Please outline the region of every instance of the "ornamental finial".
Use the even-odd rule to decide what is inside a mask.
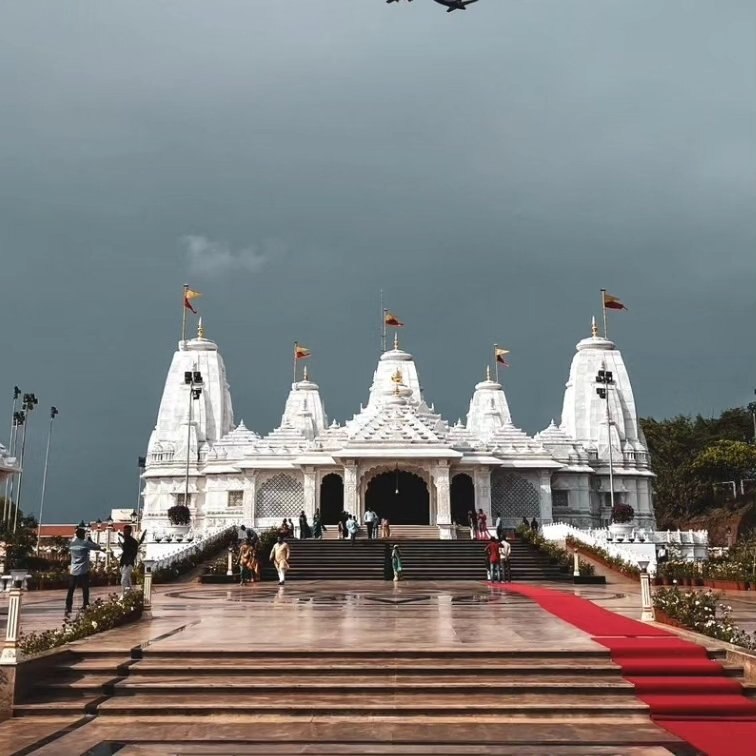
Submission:
[[[205,337],[205,329],[203,325],[202,317],[200,317],[198,321],[197,337],[200,339],[204,339]]]
[[[307,381],[309,380],[308,373],[308,369],[307,365],[305,365],[303,371],[303,381]]]
[[[394,350],[398,350],[399,349],[399,345],[398,332],[395,331],[394,336],[394,347],[393,345]]]
[[[487,364],[486,367],[486,381],[490,382],[491,381],[490,364]]]
[[[403,382],[403,377],[401,372],[398,368],[394,374],[393,374],[391,379],[397,386],[402,384]]]
[[[593,316],[592,319],[592,323],[591,327],[592,337],[596,338],[598,335],[598,328],[596,322],[595,316]]]

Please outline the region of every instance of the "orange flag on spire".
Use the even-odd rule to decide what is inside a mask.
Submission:
[[[617,297],[604,292],[603,295],[603,304],[606,309],[621,310],[629,310]]]
[[[295,347],[295,360],[305,359],[311,356],[311,350],[298,344]]]
[[[398,319],[394,314],[389,311],[386,311],[384,321],[387,326],[398,328],[399,327],[404,327],[405,324]]]

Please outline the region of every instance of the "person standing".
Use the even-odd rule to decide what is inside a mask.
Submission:
[[[496,537],[500,540],[504,537],[504,530],[500,514],[497,511],[496,515],[495,524]]]
[[[300,531],[299,536],[300,540],[310,538],[310,527],[308,523],[306,513],[302,510],[299,517],[299,527]]]
[[[401,578],[403,569],[400,550],[398,544],[394,544],[392,549],[391,558],[392,568],[394,577],[393,578],[394,582],[398,582]]]
[[[122,550],[120,559],[121,585],[124,594],[130,590],[133,586],[132,581],[132,575],[138,553],[139,548],[143,542],[147,531],[143,531],[141,538],[137,541],[132,535],[133,529],[131,525],[125,525],[122,533],[117,533],[122,540],[121,546]]]
[[[323,533],[326,529],[322,522],[319,509],[316,509],[313,516],[312,532],[313,538],[319,540],[323,538]]]
[[[530,524],[527,518],[523,516],[521,526],[525,528],[526,529],[530,529]]]
[[[252,562],[254,550],[252,545],[247,541],[242,544],[240,548],[238,561],[240,566],[240,585],[244,585],[248,582],[253,582]]]
[[[511,582],[511,546],[505,537],[499,544],[500,568],[500,573],[503,574],[503,580],[506,582]]]
[[[277,541],[274,545],[270,554],[270,560],[276,568],[279,580],[279,585],[284,585],[287,570],[289,569],[290,549],[289,545],[284,540],[283,535],[279,534]]]
[[[351,542],[354,544],[359,528],[359,526],[356,519],[353,515],[349,515],[349,518],[346,523],[346,530],[349,536]]]
[[[368,540],[372,540],[373,536],[374,528],[373,511],[367,508],[364,515],[364,522],[366,527],[367,535]]]
[[[390,520],[386,517],[384,517],[381,522],[381,538],[385,540],[389,540],[391,533],[390,524]]]
[[[82,591],[82,608],[86,608],[89,604],[90,551],[102,551],[101,547],[94,543],[86,535],[85,528],[77,528],[74,537],[69,545],[71,559],[69,585],[65,603],[65,614],[69,615],[72,611],[75,588],[80,587]]]
[[[530,524],[530,527],[534,534],[537,534],[539,529],[539,525],[538,521],[534,516]]]
[[[477,540],[477,518],[473,510],[468,511],[468,524],[470,531],[470,540]]]
[[[489,537],[487,519],[486,515],[481,508],[478,511],[477,519],[478,523],[478,535],[479,539],[483,540],[487,540]]]
[[[489,580],[492,582],[502,582],[499,542],[492,535],[486,547],[488,566]]]

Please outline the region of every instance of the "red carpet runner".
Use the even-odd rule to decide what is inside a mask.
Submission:
[[[737,756],[756,753],[756,702],[744,696],[740,683],[726,676],[723,666],[708,658],[706,649],[664,630],[616,614],[570,593],[527,585],[507,584],[501,589],[528,597],[550,613],[590,634],[593,640],[609,649],[613,661],[620,666],[624,677],[635,686],[639,698],[650,707],[652,720],[709,756]]]

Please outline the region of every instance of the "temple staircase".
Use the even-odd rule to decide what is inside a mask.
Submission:
[[[346,580],[391,579],[393,575],[391,564],[391,548],[394,543],[399,544],[403,566],[402,578],[406,580],[486,580],[485,542],[468,540],[393,539],[393,528],[390,542],[360,538],[353,542],[337,540],[290,540],[291,556],[287,580]],[[512,546],[512,580],[517,581],[536,581],[541,582],[571,580],[571,575],[560,571],[543,553],[526,543],[513,541]],[[266,566],[264,579],[276,580],[276,573],[272,566]]]
[[[131,650],[72,650],[60,657],[13,710],[14,717],[43,721],[53,710],[58,717],[96,718],[97,725],[117,727],[127,721],[130,727],[120,733],[157,731],[158,740],[180,741],[201,732],[228,738],[225,726],[244,733],[243,743],[222,752],[301,754],[317,742],[323,753],[355,754],[360,753],[571,754],[666,753],[655,748],[680,746],[680,742],[649,723],[648,710],[605,649],[517,651],[513,650],[404,648],[400,650],[297,649],[289,651],[151,650],[149,646]],[[723,661],[728,674],[742,679],[743,669]],[[630,750],[631,745],[653,750]]]

